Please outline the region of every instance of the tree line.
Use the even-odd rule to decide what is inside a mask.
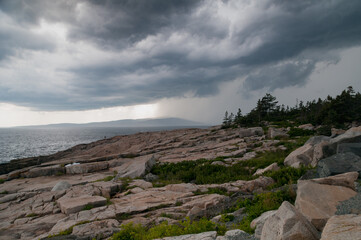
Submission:
[[[341,92],[341,94],[334,97],[329,96],[325,99],[318,98],[318,100],[309,101],[305,102],[301,101],[293,107],[283,105],[278,105],[278,102],[275,97],[268,93],[262,98],[258,100],[255,108],[247,114],[243,116],[240,108],[236,114],[225,112],[222,125],[223,128],[237,127],[241,126],[244,127],[261,126],[266,122],[293,122],[296,124],[301,124],[310,123],[314,125],[320,125],[339,128],[345,128],[347,123],[350,123],[354,121],[361,122],[361,95],[359,92],[355,92],[352,86],[350,86]]]

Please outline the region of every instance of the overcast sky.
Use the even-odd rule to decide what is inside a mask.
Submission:
[[[297,100],[311,100],[319,97],[334,96],[351,84],[357,92],[361,90],[361,0],[310,0],[297,1],[275,0],[221,0],[207,1],[185,0],[51,0],[0,0],[0,127],[67,122],[89,122],[136,118],[159,117],[178,117],[213,124],[220,123],[226,110],[235,112],[239,107],[245,113],[254,107],[257,100],[269,91],[282,103],[293,107]]]

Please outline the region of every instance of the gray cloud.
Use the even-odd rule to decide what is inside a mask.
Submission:
[[[59,66],[58,70],[69,74],[67,94],[62,93],[34,98],[31,93],[19,90],[21,102],[33,107],[44,109],[84,109],[152,102],[165,97],[206,96],[217,94],[219,85],[224,82],[243,78],[245,91],[266,88],[270,90],[292,86],[303,86],[315,69],[317,62],[337,62],[337,51],[361,44],[361,2],[356,0],[344,1],[286,1],[282,0],[274,1],[245,2],[233,1],[195,1],[191,0],[177,1],[158,0],[154,1],[138,0],[108,1],[68,1],[64,0],[54,1],[35,0],[31,1],[6,0],[0,2],[0,9],[17,24],[24,27],[20,31],[0,30],[0,44],[9,48],[0,47],[0,59],[14,54],[15,49],[32,49],[36,50],[51,49],[51,44],[26,31],[26,26],[37,26],[42,18],[54,23],[60,22],[66,25],[68,30],[67,39],[74,43],[85,42],[106,53],[113,53],[117,55],[105,61],[80,62],[70,67]],[[8,91],[0,96],[0,101],[9,101],[15,97]],[[21,44],[19,39],[29,39]],[[44,100],[48,104],[41,104]]]

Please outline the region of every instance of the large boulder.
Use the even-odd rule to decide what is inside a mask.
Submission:
[[[254,127],[252,128],[240,128],[239,133],[239,137],[241,138],[255,136],[262,136],[264,135],[264,131],[263,131],[262,127]]]
[[[282,137],[289,137],[288,133],[287,135],[287,130],[279,128],[269,127],[267,134],[268,139],[269,138]]]
[[[263,214],[252,221],[250,225],[252,229],[256,228],[254,234],[256,238],[261,238],[262,231],[264,224],[268,218],[274,215],[277,211],[278,210],[271,210],[273,211],[268,211],[263,213]]]
[[[334,216],[329,219],[322,233],[322,235],[321,240],[346,240],[361,239],[361,215],[349,214],[348,215],[344,215]]]
[[[355,153],[357,155],[361,156],[361,126],[357,127],[355,127],[351,128],[344,133],[336,137],[331,139],[329,143],[323,147],[323,152],[325,157],[328,157],[341,152],[351,151]]]
[[[145,156],[137,157],[131,160],[116,168],[113,168],[114,171],[115,169],[118,173],[116,177],[116,179],[128,177],[132,178],[141,177],[145,176],[151,169],[156,163],[156,159],[155,159],[154,155],[147,155]]]
[[[342,143],[338,144],[337,149],[337,153],[342,153],[351,152],[361,157],[361,140],[360,142],[350,143]]]
[[[357,194],[351,187],[351,182],[353,183],[357,179],[358,173],[347,173],[326,178],[310,180],[299,180],[297,186],[297,196],[295,204],[296,208],[319,230],[322,230],[328,219],[336,213],[338,204],[343,201],[349,199]]]
[[[319,240],[319,233],[311,223],[291,204],[288,202],[283,202],[280,207],[274,215],[269,217],[264,224],[261,236],[261,240],[297,240],[301,239],[314,240]]]
[[[347,153],[339,153],[327,158],[325,158],[319,161],[318,164],[317,170],[319,177],[324,177],[336,175],[353,171],[357,171],[359,173],[359,177],[361,177],[361,157],[360,157],[355,154],[350,152],[345,152]]]
[[[314,136],[316,137],[311,137],[303,146],[297,149],[292,152],[285,158],[284,163],[285,165],[294,167],[298,168],[303,165],[305,166],[309,166],[310,165],[314,167],[316,166],[319,160],[323,158],[323,146],[329,144],[330,139],[329,137],[321,136]]]

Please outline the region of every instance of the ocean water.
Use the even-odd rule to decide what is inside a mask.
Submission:
[[[0,128],[0,163],[7,162],[13,159],[15,159],[52,154],[69,148],[79,144],[94,142],[101,139],[108,138],[119,135],[133,134],[139,132],[146,132],[177,129],[183,127],[143,127],[129,128],[107,127],[95,127],[65,128],[57,127],[55,128]]]

